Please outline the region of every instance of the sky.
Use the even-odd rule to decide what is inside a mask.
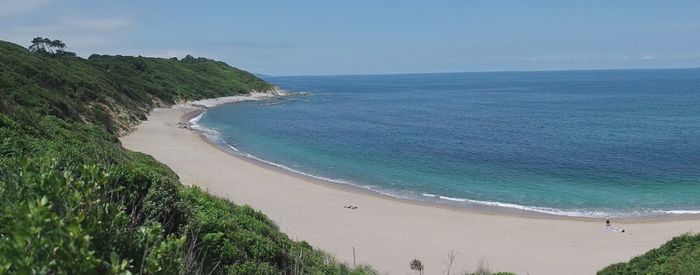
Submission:
[[[96,53],[166,57],[201,56],[224,61],[231,65],[256,73],[272,75],[311,75],[536,70],[655,68],[700,67],[700,1],[593,0],[587,1],[517,1],[495,0],[473,1],[376,1],[363,0],[345,1],[267,1],[189,1],[165,0],[131,1],[0,0],[0,39],[26,46],[33,37],[40,36],[63,40],[70,50],[83,57]]]

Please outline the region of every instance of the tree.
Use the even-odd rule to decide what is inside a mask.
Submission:
[[[51,46],[57,48],[57,52],[59,51],[63,51],[66,45],[66,44],[59,40],[52,40],[50,44]]]
[[[52,40],[48,38],[44,38],[43,37],[42,42],[45,47],[45,50],[53,54],[52,44],[51,46],[51,44]]]
[[[31,41],[32,43],[33,44],[29,46],[29,50],[33,52],[46,52],[46,46],[44,43],[44,38],[40,37],[36,37]]]
[[[52,40],[48,38],[39,37],[35,37],[32,41],[32,45],[29,46],[29,50],[32,52],[46,54],[54,56],[75,56],[75,53],[65,51],[66,45],[65,43],[59,40]]]

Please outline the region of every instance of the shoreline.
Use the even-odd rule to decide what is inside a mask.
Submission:
[[[335,182],[310,175],[301,172],[283,168],[264,160],[258,159],[254,156],[250,157],[245,156],[235,149],[229,149],[230,145],[218,143],[207,136],[204,131],[192,128],[191,120],[207,112],[209,108],[245,101],[254,101],[267,99],[277,96],[286,96],[277,94],[270,96],[266,95],[258,96],[253,95],[249,98],[228,97],[233,100],[224,100],[204,108],[196,107],[200,104],[189,105],[194,109],[186,112],[180,117],[179,124],[188,125],[188,129],[196,133],[205,142],[227,154],[262,168],[269,169],[319,185],[341,191],[350,192],[398,202],[452,210],[474,212],[479,214],[496,215],[504,215],[525,218],[558,219],[584,221],[602,221],[606,217],[579,216],[548,213],[531,210],[484,204],[462,205],[409,198],[404,198],[348,183]],[[685,213],[681,214],[669,213],[660,213],[652,215],[636,216],[609,216],[622,223],[658,222],[682,220],[700,220],[700,213]]]
[[[491,212],[388,197],[371,191],[310,178],[245,157],[232,154],[203,137],[201,133],[182,127],[182,121],[203,113],[203,109],[178,105],[170,108],[155,109],[135,131],[120,139],[125,148],[146,153],[173,169],[185,185],[196,185],[213,194],[239,204],[246,204],[266,214],[291,239],[308,241],[312,246],[327,251],[343,262],[353,263],[352,250],[357,249],[357,262],[371,265],[383,274],[410,274],[407,263],[414,258],[420,259],[426,267],[426,274],[444,273],[445,255],[452,250],[459,253],[452,271],[473,271],[482,258],[493,271],[507,271],[523,274],[590,274],[608,265],[629,259],[657,247],[677,235],[700,230],[700,220],[684,217],[641,219],[613,219],[613,226],[626,229],[625,233],[614,232],[604,226],[604,219],[515,213]],[[346,209],[346,205],[355,205],[358,209]]]

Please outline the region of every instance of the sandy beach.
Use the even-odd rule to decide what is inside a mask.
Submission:
[[[263,212],[279,225],[280,229],[294,239],[307,241],[313,246],[328,252],[344,262],[353,263],[353,246],[357,263],[368,264],[384,274],[412,274],[408,263],[415,258],[420,259],[425,267],[425,274],[446,274],[449,251],[457,252],[452,272],[473,271],[482,259],[493,271],[507,271],[519,274],[592,274],[599,269],[610,264],[627,260],[658,246],[676,235],[700,230],[700,219],[686,218],[682,219],[668,218],[629,220],[613,220],[613,227],[625,228],[625,233],[607,231],[604,220],[496,213],[467,209],[456,209],[394,199],[320,181],[289,173],[242,157],[229,154],[210,144],[195,131],[178,126],[183,117],[199,110],[197,105],[211,106],[240,100],[228,99],[153,110],[149,117],[130,134],[121,138],[123,147],[151,155],[174,170],[185,184],[197,185],[216,195],[240,204],[247,204]],[[357,209],[343,208],[353,204]]]

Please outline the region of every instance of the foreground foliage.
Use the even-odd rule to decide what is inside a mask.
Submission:
[[[337,263],[329,256],[305,243],[291,240],[261,213],[246,206],[239,206],[192,187],[184,187],[172,171],[149,156],[123,149],[115,136],[144,117],[151,108],[183,100],[232,95],[248,91],[270,89],[269,84],[247,73],[212,60],[189,58],[178,60],[136,57],[93,56],[87,59],[70,56],[54,56],[32,53],[16,45],[0,41],[0,203],[0,274],[129,274],[374,274],[368,267],[349,267]]]
[[[620,263],[609,266],[597,273],[602,275],[625,274],[700,274],[700,234],[693,235],[687,234],[672,239],[660,247],[632,259],[626,263]]]

